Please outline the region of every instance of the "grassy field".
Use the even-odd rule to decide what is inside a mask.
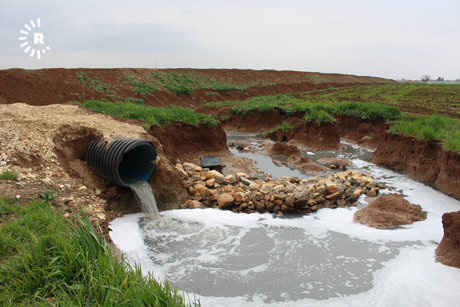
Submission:
[[[184,306],[185,296],[165,281],[160,284],[151,275],[143,276],[140,267],[132,267],[122,258],[120,262],[115,259],[106,241],[94,230],[87,216],[70,218],[65,218],[62,213],[53,209],[49,201],[54,191],[44,191],[41,200],[32,201],[28,206],[19,206],[14,198],[0,198],[0,261],[2,265],[0,269],[0,301],[3,306]],[[192,305],[200,305],[195,300]]]
[[[331,89],[320,91],[315,91],[299,94],[299,98],[314,103],[323,103],[328,102],[332,103],[343,102],[374,102],[397,107],[401,109],[401,111],[416,114],[431,114],[436,113],[447,114],[452,117],[460,117],[460,85],[450,84],[415,84],[409,83],[407,84],[381,85],[367,86],[359,86],[347,88],[335,89]]]

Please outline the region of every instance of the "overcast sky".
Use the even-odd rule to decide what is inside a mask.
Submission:
[[[17,67],[29,69],[61,67],[70,68],[80,67],[101,68],[130,67],[157,68],[224,68],[292,70],[373,76],[396,79],[419,79],[423,74],[450,79],[460,78],[460,0],[342,0],[293,0],[273,1],[269,0],[195,1],[159,1],[151,0],[113,1],[0,0],[0,69]],[[48,45],[51,49],[38,59],[23,52],[27,46],[20,47],[27,40],[29,46],[43,48]],[[39,18],[40,26],[28,32],[24,25]],[[42,32],[44,45],[34,45],[33,36]],[[21,30],[27,31],[27,35],[21,34]],[[19,41],[20,36],[27,38]]]

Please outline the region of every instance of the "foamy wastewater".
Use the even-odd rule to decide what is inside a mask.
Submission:
[[[129,215],[111,222],[112,239],[131,261],[140,263],[145,272],[150,271],[160,280],[166,276],[173,283],[191,293],[199,294],[203,306],[448,306],[460,306],[460,270],[434,262],[434,251],[443,236],[441,219],[443,213],[460,210],[459,202],[420,183],[362,160],[354,159],[354,163],[362,170],[369,171],[374,178],[401,193],[410,202],[420,206],[427,215],[427,220],[391,230],[380,230],[353,223],[353,215],[357,208],[322,209],[312,215],[287,218],[274,218],[269,214],[241,214],[213,209],[177,210],[162,212],[163,221],[153,222],[143,218],[143,214]],[[381,193],[391,194],[395,191],[385,190]]]

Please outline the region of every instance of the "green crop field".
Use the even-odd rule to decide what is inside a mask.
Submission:
[[[430,114],[437,113],[448,114],[452,117],[460,117],[460,85],[454,84],[409,84],[376,85],[370,86],[359,86],[347,88],[335,89],[330,89],[319,91],[315,91],[299,94],[299,98],[313,103],[322,102],[320,103],[329,102],[333,103],[354,101],[363,102],[373,102],[398,107],[401,111],[416,114]]]

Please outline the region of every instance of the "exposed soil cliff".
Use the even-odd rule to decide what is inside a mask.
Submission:
[[[419,140],[413,137],[409,137],[387,133],[379,146],[370,158],[372,162],[378,165],[382,165],[404,173],[411,177],[433,186],[447,194],[458,199],[460,198],[460,155],[456,152],[443,150],[442,146],[438,142],[434,141]]]

